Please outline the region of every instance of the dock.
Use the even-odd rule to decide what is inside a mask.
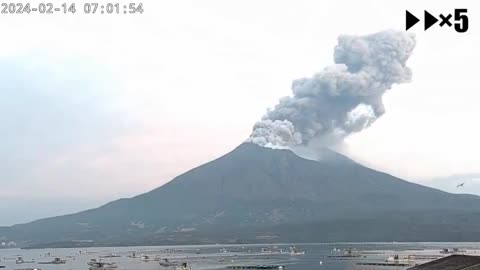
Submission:
[[[364,257],[364,255],[363,255],[357,254],[359,255],[329,255],[326,257],[331,258],[355,258]]]
[[[227,266],[227,269],[262,269],[283,269],[286,267],[282,265],[247,265],[245,266]]]
[[[433,261],[423,264],[406,269],[408,270],[441,270],[445,269],[452,270],[480,270],[480,256],[456,255],[453,255],[446,257]]]
[[[393,267],[405,267],[410,266],[413,264],[405,263],[397,263],[379,262],[367,262],[363,263],[358,263],[355,265],[368,266],[376,266]]]

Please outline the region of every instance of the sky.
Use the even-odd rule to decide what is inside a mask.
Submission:
[[[179,174],[222,155],[236,147],[248,137],[255,122],[282,97],[291,94],[292,80],[310,76],[333,63],[333,51],[338,36],[343,34],[362,35],[389,29],[404,30],[405,8],[422,19],[424,9],[435,15],[452,12],[456,8],[468,8],[469,30],[463,34],[436,25],[424,32],[421,23],[408,31],[416,34],[417,45],[408,63],[413,71],[411,83],[396,85],[384,96],[386,113],[368,129],[349,137],[337,150],[368,166],[414,182],[458,193],[480,194],[480,143],[478,71],[480,40],[479,1],[467,1],[252,1],[191,0],[165,1],[144,0],[143,5],[145,11],[142,15],[104,14],[39,14],[0,15],[0,77],[0,226],[21,223],[41,218],[75,212],[101,205],[115,199],[134,196],[160,186]],[[455,187],[466,179],[465,187]]]

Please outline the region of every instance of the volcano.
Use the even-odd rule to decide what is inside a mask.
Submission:
[[[244,143],[226,155],[184,173],[159,188],[132,198],[116,200],[98,208],[74,214],[38,220],[30,223],[0,228],[0,239],[14,240],[24,246],[64,246],[84,244],[93,245],[186,244],[228,243],[365,241],[480,241],[480,196],[451,194],[416,184],[367,168],[338,153],[325,149],[321,161],[309,160],[298,156],[291,151],[266,148],[250,143]]]

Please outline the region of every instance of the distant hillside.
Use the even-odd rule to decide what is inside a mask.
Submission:
[[[469,195],[455,195],[409,182],[365,167],[337,153],[325,149],[327,158],[321,161],[306,160],[287,150],[275,150],[248,143],[244,143],[231,152],[215,160],[182,174],[163,186],[134,198],[118,200],[98,208],[71,215],[44,219],[33,222],[0,229],[0,237],[28,245],[51,242],[55,245],[83,245],[87,243],[95,245],[213,243],[276,242],[289,241],[301,242],[342,241],[475,241],[480,239],[480,197]],[[78,240],[94,240],[94,242],[78,242]]]

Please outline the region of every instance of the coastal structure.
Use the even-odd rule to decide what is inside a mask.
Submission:
[[[450,256],[446,257],[433,261],[424,264],[409,268],[406,270],[480,270],[480,256],[455,255]]]

